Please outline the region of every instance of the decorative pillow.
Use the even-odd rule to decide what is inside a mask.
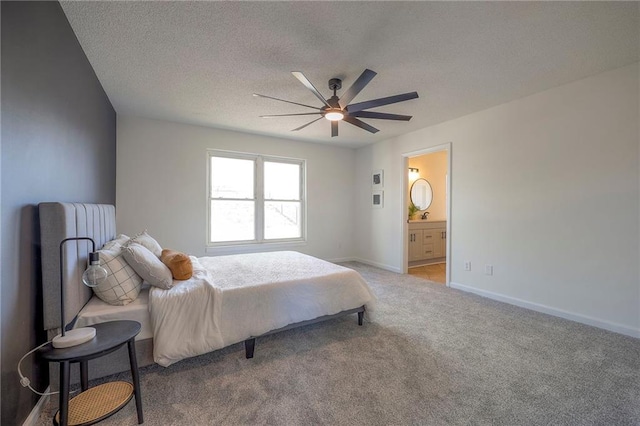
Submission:
[[[177,280],[186,280],[192,277],[193,273],[193,267],[190,258],[186,254],[168,249],[162,250],[160,259],[171,271],[173,278]]]
[[[102,250],[110,250],[121,247],[122,246],[126,244],[130,239],[127,235],[123,234],[119,234],[115,239],[109,241],[103,245]]]
[[[127,263],[123,257],[120,246],[105,250],[99,250],[100,256],[100,264],[108,271],[107,279],[96,287],[93,288],[94,293],[102,300],[108,304],[122,306],[134,301],[137,297],[140,291],[142,283],[142,279]]]
[[[142,277],[144,281],[154,286],[165,289],[171,288],[173,284],[172,273],[170,269],[152,252],[142,245],[131,241],[127,246],[122,249],[123,257],[136,273]]]
[[[137,243],[143,246],[153,253],[156,257],[160,257],[162,252],[162,248],[158,242],[148,234],[146,230],[139,234],[138,234],[129,240],[129,243]]]

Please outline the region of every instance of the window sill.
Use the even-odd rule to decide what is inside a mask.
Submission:
[[[307,246],[307,242],[303,240],[298,241],[279,242],[259,243],[233,244],[228,245],[210,246],[205,247],[205,254],[210,255],[222,255],[231,254],[250,253],[267,251],[286,250],[292,249],[295,247]]]

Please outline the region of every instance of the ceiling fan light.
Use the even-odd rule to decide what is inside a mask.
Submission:
[[[343,119],[344,118],[344,114],[342,112],[338,111],[329,111],[331,112],[327,112],[324,116],[327,120],[332,121],[338,121]]]

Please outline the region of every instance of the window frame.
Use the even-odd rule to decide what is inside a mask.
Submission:
[[[294,158],[221,150],[207,149],[206,196],[206,248],[213,248],[232,246],[248,246],[271,245],[306,242],[306,209],[306,160]],[[254,164],[254,177],[253,181],[254,189],[254,240],[227,241],[215,242],[211,240],[211,205],[213,200],[222,200],[226,198],[215,198],[211,196],[211,163],[212,157],[218,157],[247,160],[252,160]],[[264,162],[270,162],[299,165],[300,169],[299,178],[299,200],[267,200],[271,201],[279,201],[300,202],[300,237],[292,238],[264,239],[265,221],[265,202],[264,185],[265,181],[264,170]]]

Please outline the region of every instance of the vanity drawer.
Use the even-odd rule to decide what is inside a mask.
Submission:
[[[441,231],[438,229],[434,230],[423,230],[423,244],[435,243],[441,239]]]
[[[432,243],[425,243],[427,244],[423,244],[423,250],[422,255],[423,253],[423,258],[428,259],[433,258],[435,257],[435,253],[434,248],[435,250],[435,245]]]

